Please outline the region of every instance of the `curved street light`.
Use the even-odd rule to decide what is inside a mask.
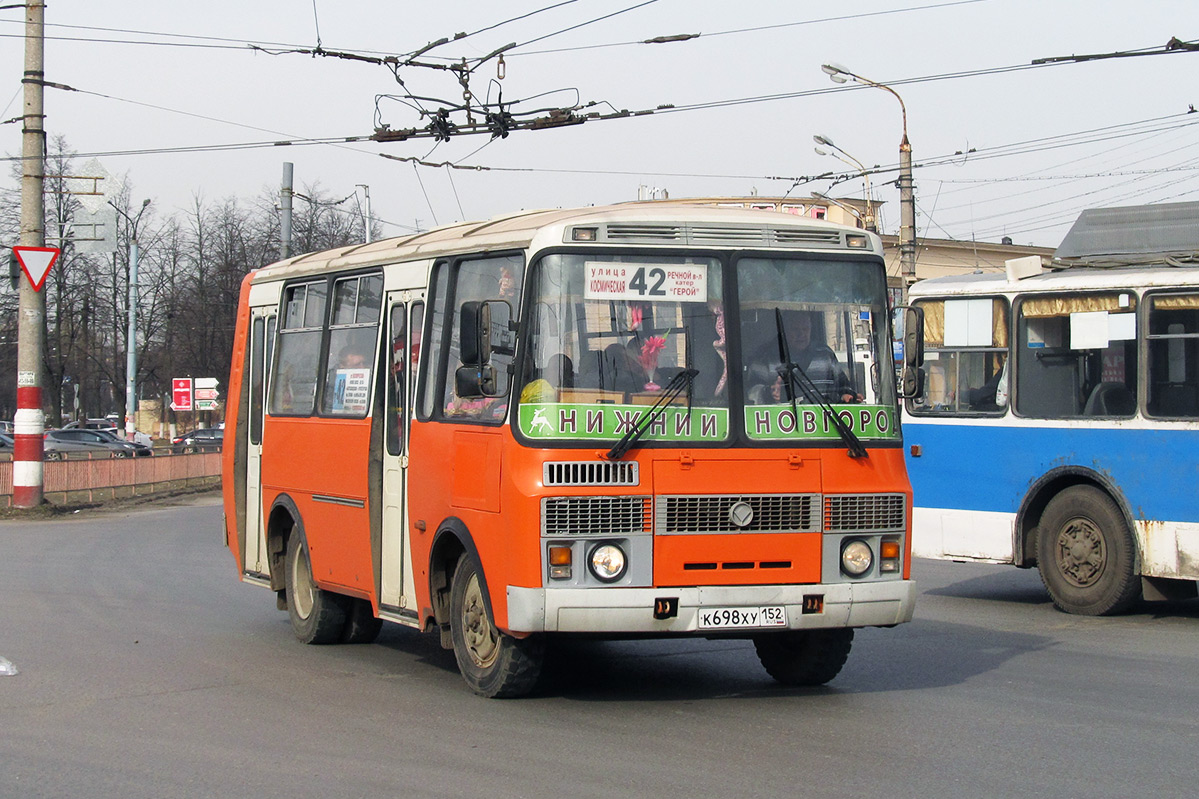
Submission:
[[[835,83],[842,84],[851,80],[858,83],[887,91],[899,102],[902,114],[902,138],[900,143],[899,178],[901,221],[899,246],[902,272],[905,284],[905,288],[915,280],[915,214],[912,171],[911,147],[907,131],[906,106],[898,93],[888,85],[874,81],[857,74],[838,64],[826,63],[821,66],[822,71]]]
[[[125,429],[127,440],[134,441],[136,402],[136,376],[137,366],[136,343],[136,306],[138,291],[138,225],[143,214],[152,201],[147,197],[143,202],[136,216],[132,217],[109,199],[108,204],[127,221],[131,229],[129,252],[129,282],[128,305],[127,356],[126,401]]]
[[[817,134],[813,136],[813,141],[818,145],[815,149],[816,154],[823,156],[830,155],[857,169],[864,181],[865,187],[865,214],[862,218],[866,230],[877,233],[872,205],[872,191],[868,171],[862,162],[838,146],[825,136]],[[830,148],[831,152],[821,149],[821,146]]]

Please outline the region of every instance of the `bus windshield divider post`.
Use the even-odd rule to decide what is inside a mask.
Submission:
[[[800,390],[808,400],[822,409],[825,417],[836,430],[848,449],[848,453],[851,458],[862,458],[870,456],[868,452],[854,433],[815,386],[800,366],[796,363],[792,362],[781,309],[776,307],[776,323],[780,358],[783,364],[777,372],[783,380],[792,404],[793,411],[798,424],[798,411],[796,401],[796,387]]]

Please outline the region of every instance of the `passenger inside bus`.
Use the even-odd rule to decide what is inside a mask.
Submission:
[[[824,330],[823,313],[809,311],[783,312],[783,323],[787,337],[790,358],[803,372],[827,401],[848,403],[859,402],[864,399],[841,366],[833,350],[823,343],[822,337],[817,331]],[[747,399],[750,404],[769,404],[787,401],[788,397],[782,380],[777,371],[782,367],[776,333],[757,349],[757,353],[748,360]],[[801,402],[806,399],[801,391],[795,398]]]

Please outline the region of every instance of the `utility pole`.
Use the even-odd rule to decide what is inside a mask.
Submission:
[[[45,424],[42,399],[42,360],[45,338],[45,296],[26,279],[19,282],[17,408],[14,420],[13,505],[19,508],[32,508],[42,504],[44,491],[43,469]],[[26,3],[24,94],[23,106],[21,208],[19,241],[21,246],[45,247],[43,182],[45,159],[44,107],[44,4],[35,0]]]
[[[293,174],[294,165],[290,162],[283,162],[283,168],[280,201],[280,260],[286,260],[290,255],[292,231]]]
[[[357,186],[363,189],[365,197],[365,243],[372,243],[372,218],[371,203],[369,185],[363,184],[357,184]]]

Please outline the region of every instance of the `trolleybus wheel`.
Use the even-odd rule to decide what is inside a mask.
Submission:
[[[854,634],[852,628],[834,628],[803,631],[784,632],[755,636],[754,643],[759,659],[770,676],[784,684],[798,686],[813,686],[822,685],[832,680],[840,671],[847,659],[851,649]]]
[[[474,692],[485,697],[515,697],[529,693],[537,682],[544,658],[544,642],[536,637],[517,639],[498,630],[493,623],[480,578],[480,569],[471,556],[463,556],[455,568],[451,586],[451,629],[455,658],[465,681]]]
[[[351,598],[343,633],[341,639],[342,643],[351,644],[366,644],[371,643],[377,638],[382,626],[382,620],[374,616],[371,601]]]
[[[1079,485],[1065,489],[1048,503],[1038,527],[1038,565],[1042,580],[1055,606],[1065,612],[1083,615],[1110,615],[1124,611],[1139,598],[1141,587],[1136,570],[1136,547],[1123,515],[1111,497],[1093,486]]]
[[[346,626],[348,598],[316,587],[312,574],[308,548],[302,529],[297,524],[288,541],[285,562],[285,575],[289,617],[296,637],[306,644],[325,644],[341,642]]]

